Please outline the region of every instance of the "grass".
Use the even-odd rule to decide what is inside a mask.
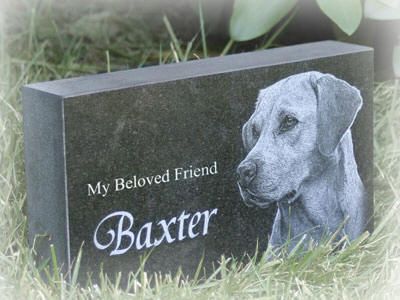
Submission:
[[[150,33],[142,21],[131,16],[128,12],[122,15],[114,11],[91,11],[68,17],[56,15],[48,1],[29,3],[23,2],[16,10],[9,8],[6,20],[1,18],[0,47],[0,282],[0,298],[7,299],[110,299],[154,299],[225,299],[229,298],[272,299],[312,298],[325,299],[395,299],[400,292],[400,241],[399,237],[400,174],[399,170],[400,156],[400,86],[398,81],[376,83],[374,96],[375,112],[374,122],[375,132],[375,210],[376,230],[369,236],[364,236],[351,245],[332,254],[333,245],[326,243],[310,251],[305,256],[271,261],[263,260],[257,263],[253,259],[245,265],[224,256],[214,274],[205,280],[188,280],[179,274],[162,276],[147,274],[140,270],[130,276],[128,287],[113,283],[104,275],[97,285],[80,286],[77,282],[78,266],[73,270],[71,282],[65,281],[51,263],[47,266],[36,266],[26,240],[25,192],[20,87],[29,82],[69,77],[84,74],[136,67],[151,63],[165,63],[215,55],[224,49],[213,49],[206,43],[204,23],[199,23],[199,34],[193,40],[184,42],[177,38],[169,21],[164,19],[166,31],[156,37]],[[39,269],[47,270],[47,279],[43,280],[39,274]]]

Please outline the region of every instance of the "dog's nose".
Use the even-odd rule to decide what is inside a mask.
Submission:
[[[243,187],[248,187],[256,175],[257,169],[256,164],[250,161],[245,161],[247,162],[243,162],[238,166],[237,171],[238,180],[239,184]]]

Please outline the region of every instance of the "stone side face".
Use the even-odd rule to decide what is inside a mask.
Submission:
[[[50,255],[50,245],[54,244],[59,261],[67,266],[69,261],[68,226],[65,186],[66,187],[65,175],[64,130],[62,101],[60,97],[24,87],[23,92],[24,143],[25,149],[25,164],[27,187],[28,238],[31,246],[35,246],[39,260],[47,259]]]

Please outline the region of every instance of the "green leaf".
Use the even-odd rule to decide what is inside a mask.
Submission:
[[[232,16],[230,20],[230,35],[233,40],[238,41],[247,41],[258,37],[270,31],[281,19],[287,15],[297,2],[297,0],[236,0],[234,4]]]
[[[393,67],[394,73],[397,78],[400,78],[400,45],[398,45],[394,47],[393,54]]]
[[[366,0],[364,7],[364,14],[366,18],[377,20],[395,20],[400,19],[400,0]]]
[[[362,7],[361,0],[316,0],[321,10],[342,30],[347,34],[352,35],[356,31],[360,24],[362,19]]]

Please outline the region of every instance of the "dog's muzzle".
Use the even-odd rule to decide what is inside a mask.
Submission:
[[[272,204],[278,202],[286,202],[290,205],[294,202],[299,198],[299,195],[297,191],[293,190],[286,194],[283,198],[279,199],[267,199],[264,197],[260,197],[248,189],[244,189],[241,185],[239,181],[237,183],[242,199],[246,206],[251,207],[266,208],[270,206]]]
[[[253,181],[257,174],[257,165],[253,162],[249,160],[245,160],[240,163],[237,169],[237,180],[241,187],[245,189],[249,188],[250,185],[252,181]]]
[[[257,165],[250,160],[243,160],[239,165],[237,169],[237,183],[243,200],[246,205],[250,207],[256,206],[261,208],[265,208],[269,206],[274,201],[268,200],[263,199],[250,190],[250,186],[257,174]]]
[[[254,207],[255,206],[261,208],[266,208],[275,201],[270,199],[262,199],[248,189],[242,187],[239,181],[237,183],[242,199],[246,206],[250,207]]]
[[[284,201],[290,204],[294,202],[298,197],[297,191],[293,190],[289,192],[283,197],[279,199],[271,199],[263,195],[259,195],[255,192],[251,190],[251,184],[255,178],[257,174],[257,164],[250,160],[243,160],[239,165],[237,169],[237,184],[239,188],[240,193],[244,203],[250,207],[256,206],[260,208],[265,208],[271,205],[272,203]]]

